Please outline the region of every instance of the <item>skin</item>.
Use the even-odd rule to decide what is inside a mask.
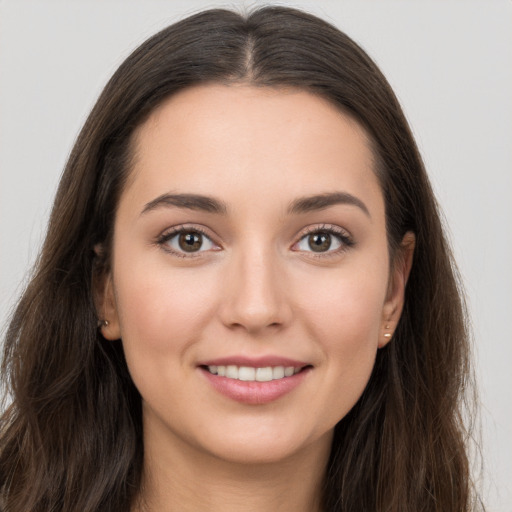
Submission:
[[[187,89],[170,98],[135,132],[135,165],[119,203],[115,221],[111,272],[99,293],[98,309],[110,324],[101,328],[106,339],[122,339],[130,372],[142,396],[145,447],[144,484],[138,508],[163,511],[187,510],[319,510],[319,493],[335,426],[355,404],[369,380],[377,350],[388,342],[400,316],[414,242],[411,234],[403,244],[401,254],[390,272],[383,196],[373,169],[372,155],[364,129],[325,100],[304,91],[221,85],[205,85]],[[312,366],[299,385],[287,394],[267,404],[242,404],[215,391],[198,365],[204,361],[232,355],[252,357],[275,355],[300,360]],[[162,194],[203,194],[225,202],[227,212],[221,214],[168,205],[146,206]],[[334,191],[351,194],[365,205],[339,204],[308,212],[289,213],[289,204],[298,198]],[[162,241],[171,229],[184,226],[189,230],[200,229],[207,235],[199,252],[178,254],[177,238]],[[313,252],[306,231],[317,231],[334,228],[350,239],[350,244],[331,234],[331,250]]]

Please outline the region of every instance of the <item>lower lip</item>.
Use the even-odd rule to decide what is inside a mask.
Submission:
[[[208,370],[201,368],[205,376],[216,391],[233,400],[244,404],[257,405],[266,404],[275,401],[289,393],[299,386],[311,369],[308,367],[290,377],[286,377],[266,382],[250,381],[243,381],[211,374]]]

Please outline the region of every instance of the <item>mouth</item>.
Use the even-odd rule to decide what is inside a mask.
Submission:
[[[274,380],[278,380],[291,377],[312,366],[311,365],[299,366],[265,366],[259,367],[228,365],[206,365],[201,367],[213,375],[246,382],[269,382]]]
[[[289,395],[297,388],[301,387],[313,369],[313,365],[292,360],[277,358],[266,358],[258,360],[247,360],[230,358],[204,363],[198,367],[214,390],[229,399],[247,405],[261,405],[270,403]]]

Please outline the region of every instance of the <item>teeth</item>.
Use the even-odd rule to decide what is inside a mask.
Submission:
[[[256,372],[255,368],[247,367],[240,367],[238,370],[238,379],[244,381],[254,381],[256,376]]]
[[[256,380],[260,382],[265,382],[273,380],[273,371],[272,367],[264,367],[262,368],[257,368],[256,373]]]
[[[275,379],[279,379],[285,377],[286,373],[286,369],[284,367],[280,366],[281,367],[274,367],[272,370],[272,378]],[[292,367],[288,367],[289,371],[291,368],[292,372],[294,372],[294,368]],[[293,373],[291,373],[289,376],[293,375]]]
[[[259,367],[259,368],[230,365],[225,366],[217,365],[212,365],[208,367],[209,372],[215,375],[222,376],[233,379],[244,381],[268,382],[268,381],[281,379],[285,377],[289,377],[301,371],[302,367],[286,367],[282,366],[270,367]]]
[[[292,367],[287,367],[285,368],[284,369],[284,373],[285,377],[289,377],[291,376],[295,373],[295,369]]]
[[[225,376],[229,378],[236,379],[238,379],[239,375],[238,367],[233,365],[229,365],[226,367],[226,371]]]

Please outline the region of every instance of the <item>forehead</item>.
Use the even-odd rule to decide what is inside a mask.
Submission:
[[[299,195],[321,193],[339,189],[365,196],[381,193],[373,168],[373,158],[369,139],[360,125],[323,98],[301,90],[240,85],[223,85],[211,84],[189,88],[171,97],[155,110],[137,130],[134,137],[135,158],[132,175],[125,194],[137,195],[141,201],[148,201],[163,193],[173,191],[213,195],[224,195],[227,202],[251,194],[244,201],[264,198],[285,201]]]

